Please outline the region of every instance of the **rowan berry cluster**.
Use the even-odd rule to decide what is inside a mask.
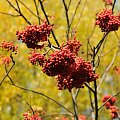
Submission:
[[[79,48],[81,45],[79,42],[74,39],[72,40],[74,41],[68,41],[66,46],[61,48],[60,50],[56,51],[50,55],[50,59],[49,57],[47,61],[46,59],[46,62],[43,68],[43,72],[47,74],[49,76],[56,76],[58,85],[57,85],[59,90],[66,89],[68,89],[71,93],[71,89],[75,87],[76,88],[82,88],[85,82],[90,82],[95,81],[98,77],[98,75],[94,74],[93,71],[91,63],[82,59],[81,57],[76,56],[77,52],[78,52]]]
[[[64,46],[64,48],[69,49],[71,52],[76,54],[77,56],[78,54],[79,49],[80,51],[80,46],[82,46],[80,42],[77,40],[76,41],[76,36],[73,36],[75,37],[71,40],[68,40],[66,44],[66,46]]]
[[[120,26],[120,19],[119,21],[118,16],[113,15],[113,14],[112,10],[109,10],[105,9],[105,10],[101,12],[101,13],[97,15],[96,21],[96,25],[99,25],[100,29],[101,27],[102,32],[107,32],[114,31],[118,30],[118,29]]]
[[[3,58],[2,59],[2,64],[5,64],[7,66],[10,64],[11,60],[11,58],[9,57],[5,57]]]
[[[71,90],[71,89],[75,87],[76,88],[83,88],[84,86],[83,87],[84,83],[88,82],[87,83],[94,81],[98,78],[98,75],[93,73],[92,66],[90,62],[86,61],[79,57],[78,59],[77,57],[73,65],[70,66],[67,72],[68,73],[64,75],[60,74],[57,77],[58,85],[58,89],[63,90],[61,89],[65,89],[67,88],[70,92]]]
[[[18,47],[19,46],[16,46],[12,43],[14,42],[9,42],[3,41],[1,45],[0,46],[1,48],[7,50],[8,51],[15,52],[16,54]]]
[[[117,98],[113,97],[108,101],[107,100],[112,96],[108,95],[107,95],[103,97],[102,102],[105,102],[107,103],[105,105],[108,110],[110,107],[111,106],[113,106],[116,101],[116,99]],[[108,102],[106,102],[106,101],[107,101]]]
[[[74,64],[75,60],[75,55],[71,53],[68,49],[62,49],[58,51],[56,51],[49,56],[51,57],[47,59],[49,60],[47,60],[43,69],[43,72],[47,74],[49,76],[55,76],[59,74],[63,74],[61,75],[66,74],[68,74],[68,71],[71,65]]]
[[[118,108],[114,104],[116,102],[116,98],[114,97],[111,98],[111,96],[110,95],[107,95],[103,97],[102,102],[106,104],[104,106],[106,106],[107,109],[110,109],[110,114],[112,118],[117,118],[118,117]],[[109,98],[110,100],[108,100]],[[110,98],[111,98],[111,99]],[[108,101],[107,100],[108,100]],[[106,102],[107,101],[107,102]],[[105,102],[106,102],[106,103]]]
[[[43,65],[45,62],[45,56],[39,53],[38,54],[35,50],[29,53],[32,55],[28,57],[28,59],[30,62],[31,63],[34,65],[36,65],[43,66]]]
[[[112,5],[113,4],[112,0],[103,0],[105,3],[105,5]]]
[[[42,120],[42,118],[40,118],[38,114],[30,115],[29,113],[25,113],[23,114],[24,120]]]
[[[22,40],[22,42],[26,44],[28,48],[39,49],[43,48],[44,44],[40,45],[39,46],[39,42],[43,42],[48,40],[48,38],[50,35],[51,31],[53,27],[53,25],[48,25],[46,21],[44,22],[40,25],[31,25],[27,26],[25,30],[19,31],[16,32],[16,33],[18,40]]]

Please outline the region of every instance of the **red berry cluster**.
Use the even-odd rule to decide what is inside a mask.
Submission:
[[[119,109],[115,106],[110,106],[110,113],[111,117],[115,119],[116,118],[118,118],[118,113]]]
[[[67,72],[68,73],[64,75],[60,74],[57,77],[58,84],[58,88],[61,90],[61,89],[65,89],[67,88],[70,92],[71,90],[71,89],[75,87],[76,88],[81,88],[85,87],[83,86],[86,81],[88,83],[94,81],[98,78],[98,75],[94,74],[92,68],[92,66],[90,62],[86,61],[79,57],[80,58],[76,58],[74,63],[70,66]]]
[[[116,102],[116,98],[114,97],[111,98],[111,96],[110,95],[107,95],[103,97],[102,101],[103,103],[106,102],[104,106],[106,106],[107,109],[110,109],[110,113],[112,118],[117,118],[118,117],[118,113],[117,112],[118,112],[118,108],[114,104]],[[110,99],[109,101],[108,99]],[[110,98],[111,98],[111,99]],[[108,101],[107,100],[108,100]],[[107,102],[106,101],[107,101]]]
[[[4,64],[8,66],[10,64],[11,60],[11,58],[9,57],[5,57],[3,58],[2,59],[2,64]]]
[[[35,114],[31,116],[29,113],[25,113],[23,114],[24,120],[41,120],[43,119],[39,117],[38,114]]]
[[[16,54],[18,47],[19,46],[16,46],[12,43],[14,42],[9,42],[3,41],[0,47],[3,49],[7,50],[8,51],[15,52]]]
[[[102,32],[106,32],[113,31],[119,30],[118,29],[120,26],[120,19],[119,21],[118,16],[113,15],[113,14],[112,10],[109,10],[105,9],[105,10],[101,12],[101,13],[97,15],[96,21],[96,25],[99,25],[100,29],[101,27]]]
[[[66,46],[64,46],[64,48],[69,49],[71,52],[76,54],[77,56],[78,54],[79,49],[80,51],[80,46],[82,46],[78,40],[76,40],[76,36],[73,36],[75,37],[71,40],[68,40]]]
[[[45,56],[39,53],[35,52],[35,50],[29,53],[32,55],[28,57],[28,59],[30,62],[31,63],[34,65],[38,65],[37,64],[41,66],[43,66],[43,65],[45,62]]]
[[[71,89],[75,87],[76,88],[81,88],[85,82],[90,82],[96,80],[98,77],[98,75],[94,74],[93,71],[91,63],[82,59],[82,58],[76,56],[76,52],[77,53],[80,46],[80,43],[74,39],[73,41],[69,41],[69,45],[68,43],[65,47],[63,47],[58,51],[56,51],[52,54],[50,56],[46,62],[43,68],[43,72],[47,74],[49,76],[55,76],[57,77],[58,87],[59,90],[66,89],[68,89],[71,93]],[[75,46],[76,44],[76,48]],[[75,51],[75,53],[73,52]]]
[[[48,38],[50,35],[51,31],[53,27],[53,25],[48,25],[46,21],[44,22],[40,25],[31,25],[27,26],[25,30],[19,31],[18,30],[16,34],[18,38],[18,40],[22,40],[22,42],[26,44],[28,48],[33,48],[33,49],[37,48],[35,49],[40,49],[42,48],[44,44],[40,45],[39,46],[39,42],[43,42],[48,40]]]
[[[68,49],[62,49],[58,51],[55,51],[52,55],[51,53],[50,58],[47,59],[49,60],[47,60],[43,69],[43,72],[47,74],[49,76],[55,76],[59,74],[63,74],[61,75],[66,74],[67,74],[68,71],[71,65],[74,64],[75,60],[75,55],[71,53]]]
[[[103,0],[105,3],[105,5],[112,5],[112,3],[113,5],[112,0]]]
[[[111,95],[107,95],[103,97],[102,102],[106,102],[105,106],[106,106],[106,107],[108,110],[110,106],[113,106],[116,101],[116,99],[117,98],[113,97],[107,102],[106,101],[111,97]]]

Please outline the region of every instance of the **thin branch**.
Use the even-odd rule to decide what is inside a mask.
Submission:
[[[9,73],[7,76],[10,80],[11,84],[14,84],[10,76],[9,77]],[[6,66],[5,64],[5,67],[6,75],[8,71]]]
[[[107,36],[109,32],[106,33],[105,32],[102,38],[99,42],[95,48],[96,52],[95,50],[95,57],[97,55],[98,51],[99,51],[101,46],[102,46],[102,44]]]
[[[31,25],[31,24],[28,20],[22,13],[19,7],[19,5],[17,4],[18,5],[18,9],[14,7],[14,5],[9,0],[6,1],[9,3],[9,5],[17,12],[20,14],[21,17],[24,19],[28,24]],[[19,9],[19,10],[18,10]]]
[[[14,15],[9,13],[1,12],[0,13],[3,14],[8,15],[14,17],[20,17],[20,15]]]
[[[19,11],[21,11],[20,8],[20,7],[17,0],[15,0]]]
[[[41,19],[39,15],[36,15],[33,11],[29,9],[30,8],[26,6],[22,1],[18,0],[28,11],[36,17],[40,19]]]
[[[78,114],[77,111],[78,113],[77,109],[77,105],[75,97],[71,91],[72,103],[73,101],[74,114],[74,120],[79,120],[78,118]]]
[[[94,93],[95,92],[86,82],[85,85],[88,89]]]
[[[5,76],[3,78],[0,83],[0,87],[1,86],[5,79],[13,68],[15,64],[15,60],[14,62],[13,58],[11,54],[10,56],[12,60],[13,65],[11,67],[7,72]],[[11,80],[11,79],[10,78],[10,80]]]
[[[115,46],[106,52],[100,55],[100,57],[102,57],[113,51],[117,46],[118,48],[118,45]]]
[[[69,38],[70,26],[69,19],[68,10],[67,6],[65,2],[65,0],[62,0],[64,7],[66,16],[67,28],[67,41]]]
[[[49,25],[50,23],[48,17],[44,8],[43,3],[41,0],[39,0],[39,2],[41,6],[41,8],[48,23]],[[60,47],[59,42],[58,42],[54,33],[53,30],[51,31],[54,39],[58,47]]]
[[[114,0],[114,2],[112,6],[112,13],[114,11],[114,7],[115,7],[116,0]]]
[[[120,94],[120,91],[118,91],[118,92],[105,101],[98,109],[99,110],[112,98]]]
[[[95,120],[98,120],[98,102],[97,93],[98,95],[97,88],[97,83],[95,79],[94,84],[94,93],[95,107]],[[95,50],[95,46],[93,49],[93,56],[92,60],[93,58],[92,63],[94,69],[95,67],[95,56],[96,58]],[[95,69],[93,71],[95,74]]]
[[[93,104],[91,91],[92,90],[88,89],[90,102],[92,110],[93,112],[94,110],[94,105]]]
[[[106,69],[102,77],[98,86],[97,92],[98,91],[99,91],[100,88],[102,83],[103,83],[104,80],[108,71],[109,71],[112,65],[113,65],[118,54],[118,50],[114,55],[112,61],[111,62]]]
[[[13,86],[23,90],[37,94],[42,96],[52,101],[58,105],[63,108],[67,111],[73,115],[74,115],[71,111],[62,105],[58,102],[52,98],[51,98],[48,96],[40,92],[39,92],[32,90],[19,86],[18,86],[14,84],[10,84]]]
[[[36,7],[37,16],[40,16],[39,11],[37,5],[36,0],[32,0],[34,1],[35,9]],[[40,17],[38,17],[38,22],[40,26]]]
[[[35,111],[34,113],[34,111],[30,104],[26,101],[27,104],[30,108],[34,116]]]
[[[67,10],[69,10],[72,0],[70,0],[67,8],[69,9]]]
[[[80,4],[82,0],[79,0],[74,12],[74,13],[70,22],[69,28],[70,26],[71,28],[71,26],[73,22],[78,9]]]
[[[81,19],[85,6],[87,2],[87,0],[85,0],[85,2],[81,11],[79,16],[78,21],[74,28],[75,28],[75,30],[78,25]]]
[[[12,8],[17,12],[19,13],[19,10],[13,6],[11,2],[8,0],[7,1]]]

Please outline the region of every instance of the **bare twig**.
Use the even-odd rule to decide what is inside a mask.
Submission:
[[[78,117],[77,105],[75,97],[71,91],[72,103],[73,101],[74,114],[74,120],[79,120]]]
[[[88,89],[94,93],[95,92],[86,82],[85,85]]]
[[[76,29],[81,19],[85,6],[87,2],[87,0],[85,0],[85,2],[80,13],[77,24],[75,25],[74,29]]]
[[[118,45],[115,46],[106,52],[100,55],[100,57],[102,57],[113,51],[117,46],[118,48]]]
[[[99,42],[95,48],[96,49],[95,53],[95,57],[96,56],[98,52],[100,49],[100,48],[102,45],[109,32],[106,33],[105,32],[102,38]]]
[[[37,16],[40,16],[39,12],[36,1],[37,0],[33,0],[34,2],[37,14]],[[38,21],[40,25],[40,17],[38,17]]]
[[[70,24],[69,26],[70,28],[73,22],[77,11],[82,0],[79,0],[75,9],[74,13],[70,22]]]
[[[32,24],[28,21],[28,20],[22,13],[20,9],[19,4],[17,2],[18,9],[14,7],[14,5],[8,0],[7,1],[12,8],[17,12],[18,12],[23,19],[30,25]]]
[[[67,6],[65,2],[65,0],[62,0],[64,7],[66,16],[67,28],[67,33],[66,37],[67,35],[67,41],[69,38],[70,26],[69,19],[68,10]]]
[[[27,104],[30,108],[33,114],[35,113],[33,109],[30,104],[26,101]]]
[[[39,92],[25,88],[14,84],[10,84],[13,86],[23,90],[37,94],[42,96],[52,101],[58,105],[63,108],[67,111],[73,115],[74,115],[71,111],[62,105],[58,102],[52,98],[51,98],[48,96],[40,92]]]
[[[33,11],[28,8],[30,7],[27,7],[21,0],[17,0],[30,12],[30,13],[36,17],[40,19],[41,19],[38,13],[37,16]]]
[[[41,6],[41,8],[48,23],[49,25],[50,23],[48,17],[48,15],[47,15],[43,5],[43,2],[40,0],[39,1],[39,2]],[[58,47],[60,47],[59,42],[58,42],[56,37],[53,31],[54,30],[51,31],[54,39]]]
[[[7,72],[5,76],[3,78],[0,83],[1,86],[2,84],[3,83],[5,79],[13,68],[15,64],[15,61],[13,60],[12,53],[10,56],[12,60],[13,65],[11,67]],[[11,82],[11,79],[10,80]]]
[[[14,15],[9,13],[1,12],[0,13],[3,14],[8,15],[14,17],[20,17],[20,15]]]
[[[7,76],[10,80],[11,84],[14,84],[10,76],[9,77],[9,73]],[[8,69],[7,71],[7,66],[5,64],[5,69],[7,75]]]
[[[72,0],[70,0],[67,8],[69,9],[67,10],[69,10]]]
[[[100,88],[102,83],[103,83],[104,80],[108,71],[109,71],[112,65],[113,65],[118,54],[118,50],[114,55],[112,60],[106,69],[103,75],[102,76],[102,77],[98,86],[97,90],[98,92]]]

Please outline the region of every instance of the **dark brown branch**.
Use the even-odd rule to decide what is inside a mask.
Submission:
[[[112,13],[114,11],[114,7],[115,7],[116,0],[114,0],[114,2],[112,6]]]
[[[102,38],[99,42],[95,48],[96,52],[95,50],[95,57],[97,55],[98,51],[99,51],[101,46],[102,46],[102,44],[104,41],[109,32],[106,33],[105,32]]]
[[[10,76],[9,77],[9,73],[7,76],[10,80],[11,84],[14,84]],[[8,71],[6,66],[5,64],[5,67],[6,75]]]
[[[89,88],[88,89],[94,93],[95,91],[86,83],[85,82],[85,86]]]
[[[30,108],[34,116],[35,111],[34,113],[34,111],[30,104],[26,101],[27,104]]]
[[[97,93],[98,95],[97,88],[97,83],[95,79],[94,84],[94,93],[95,107],[95,120],[98,120],[98,102]],[[95,74],[95,59],[96,55],[95,50],[95,46],[93,49],[93,57],[92,64],[94,69],[93,71]]]
[[[67,111],[73,115],[74,115],[71,111],[62,105],[58,102],[52,98],[51,98],[48,96],[40,92],[39,92],[32,90],[19,86],[18,86],[14,84],[10,84],[13,86],[23,90],[37,94],[42,96],[52,101],[58,105],[63,108]]]
[[[64,7],[66,16],[67,28],[67,41],[69,38],[70,26],[69,19],[68,10],[67,6],[65,2],[65,0],[62,0]]]
[[[12,60],[13,65],[11,67],[7,72],[5,76],[3,78],[0,83],[1,86],[2,84],[3,83],[5,79],[13,68],[15,64],[15,60],[14,62],[13,58],[11,54],[10,56]],[[10,78],[10,80],[11,80],[11,79]]]
[[[18,12],[21,17],[30,25],[32,24],[28,21],[28,20],[22,13],[18,4],[17,3],[18,9],[14,7],[14,5],[8,0],[7,1],[12,8],[17,12]]]
[[[48,23],[49,25],[50,23],[48,17],[44,8],[43,3],[41,0],[39,0],[39,2],[41,6],[41,8]],[[51,31],[54,39],[58,47],[60,47],[59,42],[58,42],[54,33],[53,30]]]
[[[41,19],[39,15],[37,15],[25,5],[22,1],[18,0],[30,13],[36,17],[40,19]]]

